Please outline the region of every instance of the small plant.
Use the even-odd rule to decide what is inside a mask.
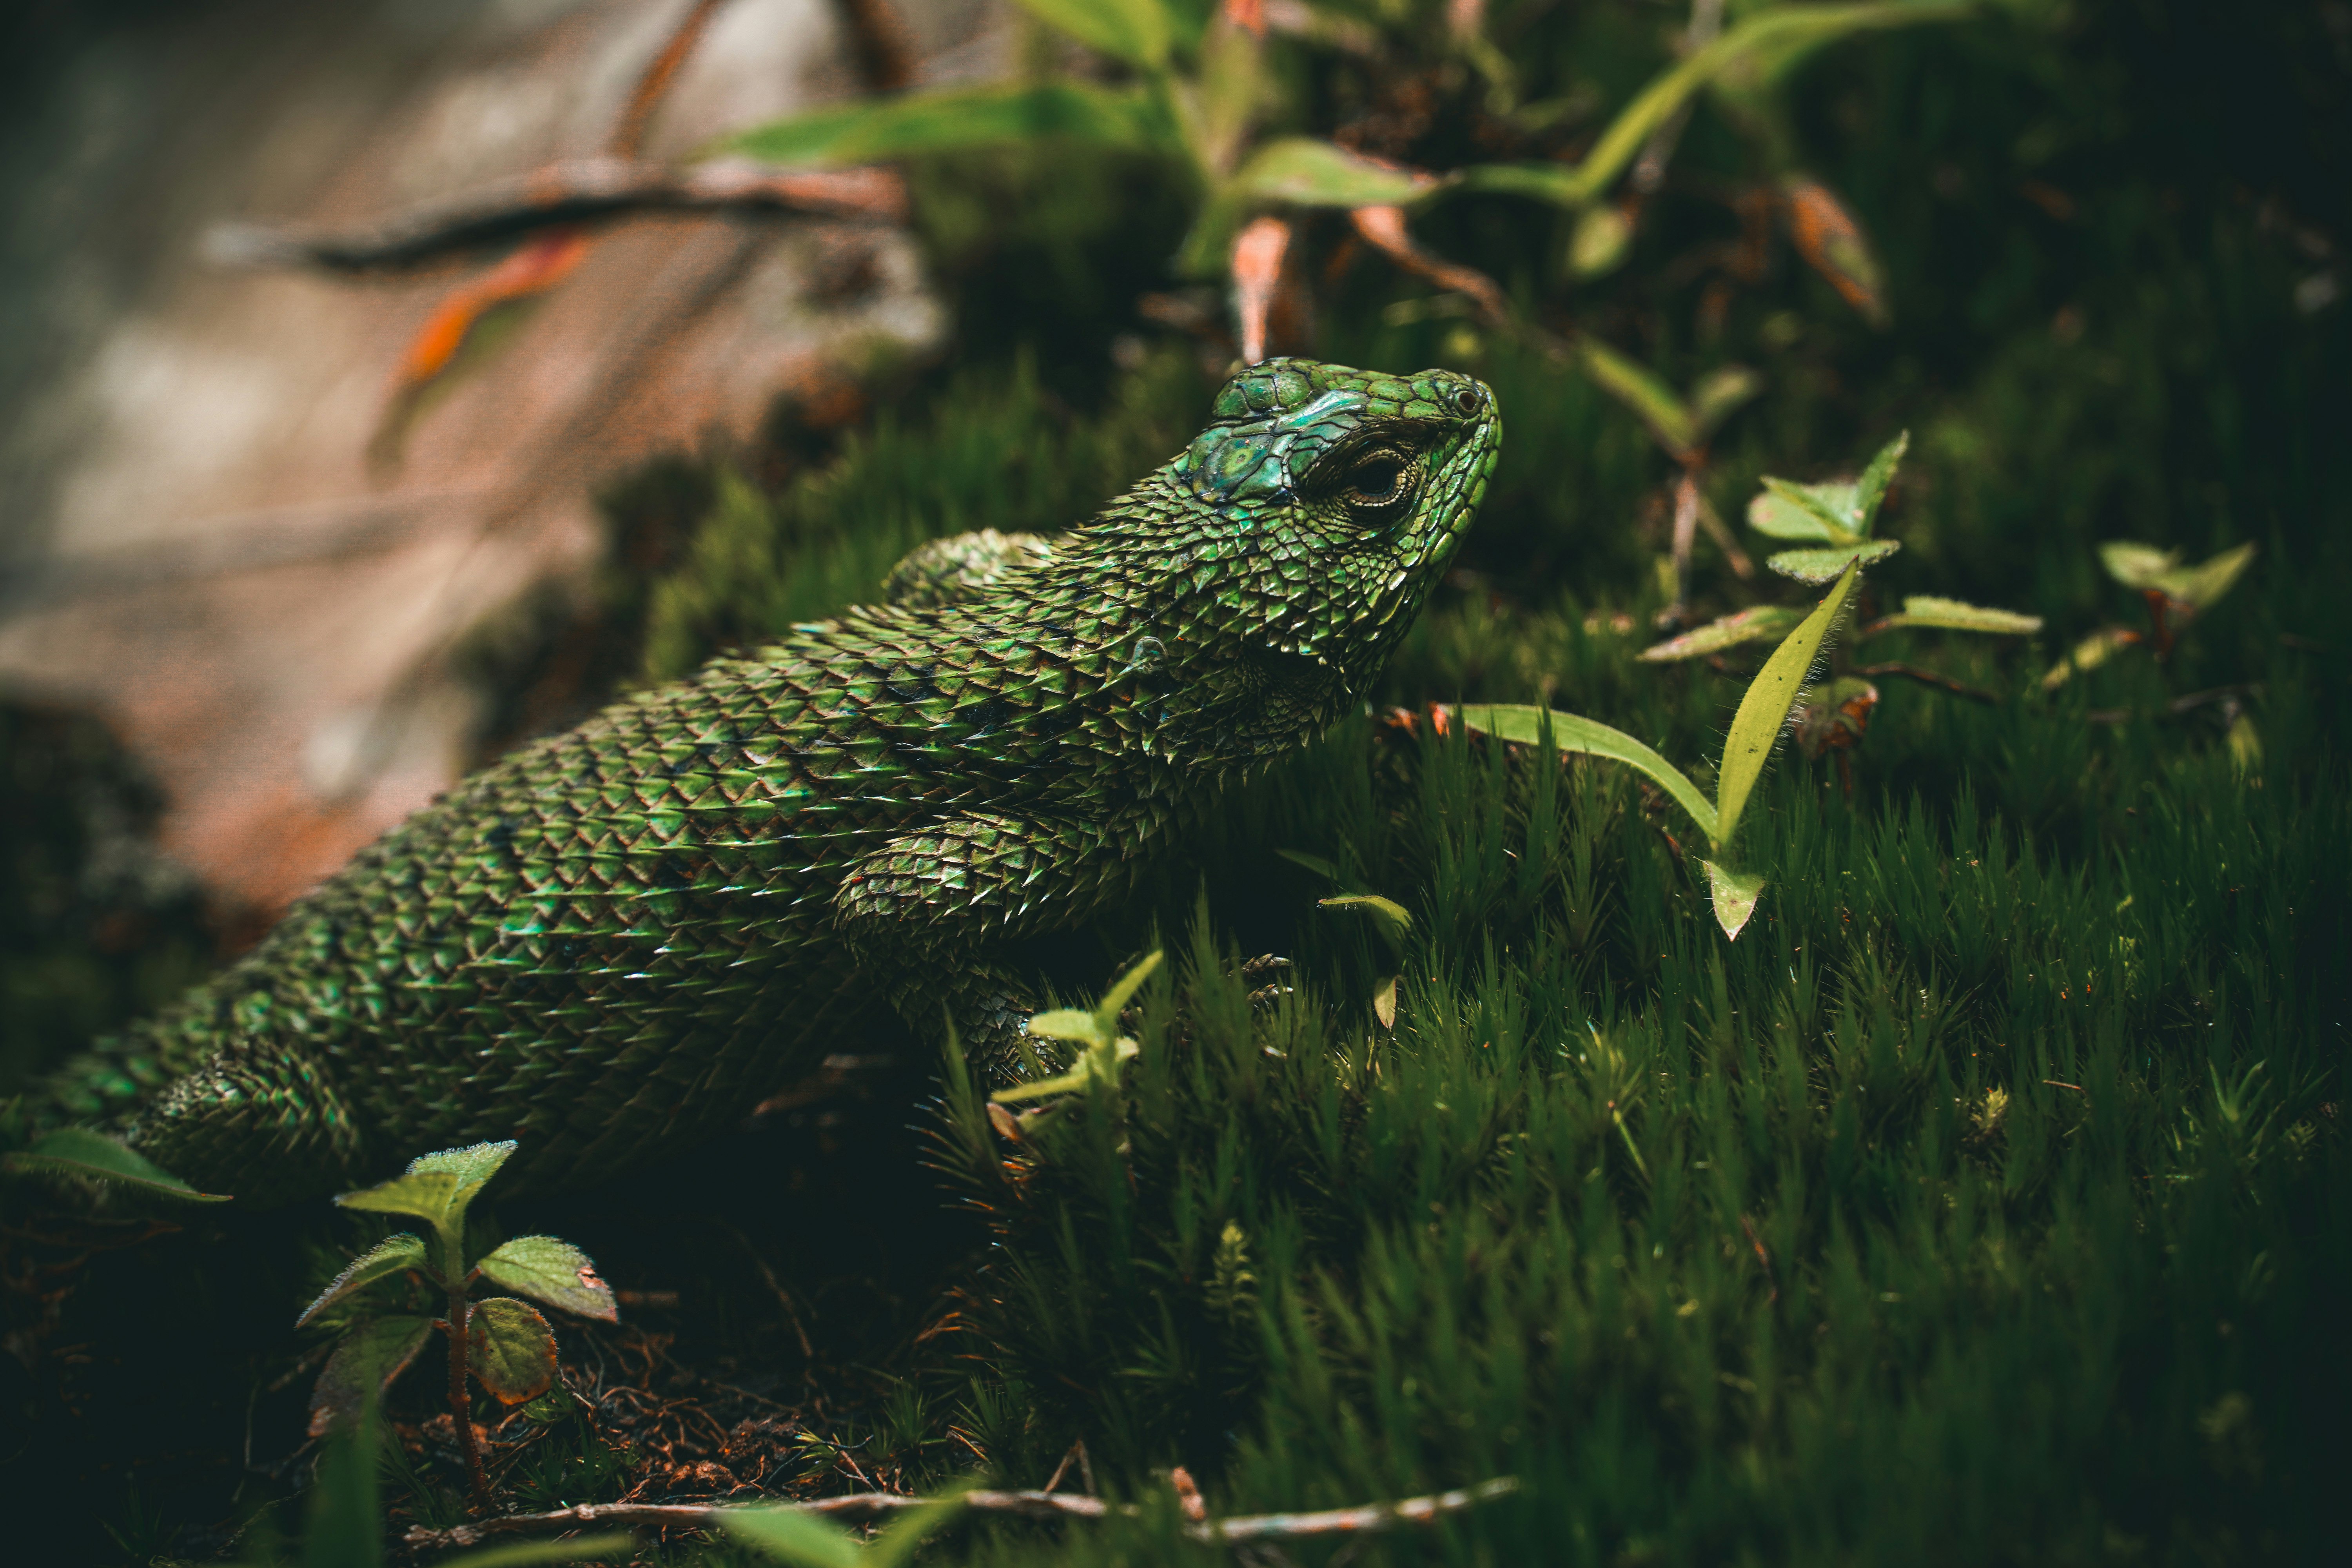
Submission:
[[[991,1094],[989,1113],[992,1123],[1010,1136],[1018,1136],[1017,1117],[1004,1107],[1025,1100],[1087,1092],[1097,1086],[1115,1090],[1125,1063],[1139,1052],[1138,1042],[1119,1033],[1119,1016],[1135,993],[1160,963],[1164,952],[1156,950],[1133,965],[1112,984],[1094,1009],[1054,1009],[1032,1016],[1027,1033],[1037,1037],[1068,1042],[1079,1047],[1067,1067],[1059,1070],[1024,1041],[1022,1048],[1027,1066],[1041,1077]],[[1046,1113],[1031,1112],[1032,1120]]]
[[[440,1331],[447,1342],[448,1402],[475,1500],[484,1500],[488,1489],[470,1415],[468,1373],[503,1405],[519,1405],[546,1394],[557,1378],[557,1342],[544,1317],[527,1301],[504,1296],[474,1301],[467,1293],[481,1278],[546,1304],[604,1321],[618,1321],[615,1298],[581,1249],[550,1236],[509,1239],[468,1264],[465,1255],[466,1217],[470,1204],[517,1147],[509,1141],[446,1151],[415,1159],[401,1177],[336,1199],[343,1207],[423,1219],[432,1227],[430,1238],[403,1232],[389,1237],[352,1261],[300,1316],[299,1328],[362,1288],[398,1273],[422,1278],[446,1294],[446,1315],[394,1314],[363,1318],[346,1331],[320,1375],[311,1402],[311,1431],[317,1436],[348,1425],[412,1363],[433,1330]]]
[[[1768,476],[1748,510],[1749,525],[1769,537],[1802,543],[1766,558],[1769,569],[1802,583],[1818,584],[1853,563],[1880,561],[1900,550],[1900,542],[1874,532],[1889,487],[1909,444],[1905,431],[1879,451],[1857,480],[1803,484]],[[1881,694],[1873,679],[1901,677],[1958,694],[1990,701],[1992,697],[1938,672],[1895,661],[1856,666],[1842,648],[1832,654],[1831,679],[1800,690],[1792,715],[1793,732],[1800,748],[1812,760],[1835,752],[1844,788],[1852,793],[1850,753],[1861,742]],[[2041,628],[2041,617],[1934,596],[1906,596],[1902,611],[1874,619],[1854,632],[1849,645],[1896,629],[1934,629],[1990,635],[2027,636]],[[1646,649],[1638,657],[1648,662],[1670,662],[1719,655],[1730,648],[1782,636],[1806,615],[1802,606],[1769,605],[1746,608]]]
[[[2147,647],[2160,661],[2168,657],[2181,629],[2231,590],[2250,563],[2256,548],[2251,541],[2193,565],[2181,565],[2179,551],[2167,552],[2136,542],[2116,541],[2099,546],[2100,563],[2112,579],[2141,595],[2150,624],[2147,631],[2120,626],[2105,627],[2084,638],[2042,678],[2044,689],[2054,690],[2078,671],[2098,668],[2129,647]]]

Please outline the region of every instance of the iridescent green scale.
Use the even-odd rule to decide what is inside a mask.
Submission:
[[[67,1097],[85,1115],[131,1101],[124,1133],[146,1155],[205,1189],[275,1203],[353,1185],[429,1149],[508,1137],[521,1146],[501,1178],[513,1191],[599,1179],[724,1125],[858,1030],[860,1010],[878,993],[924,1031],[951,1016],[978,1062],[1004,1071],[1030,1010],[1027,989],[998,955],[1007,939],[1080,921],[1126,892],[1140,863],[1238,767],[1306,742],[1361,698],[1475,515],[1501,437],[1491,394],[1475,380],[1438,371],[1403,378],[1277,359],[1234,376],[1193,444],[1088,523],[1056,537],[980,534],[924,546],[890,574],[890,601],[804,626],[750,658],[725,658],[509,756],[399,827],[305,900],[245,960],[78,1067]]]

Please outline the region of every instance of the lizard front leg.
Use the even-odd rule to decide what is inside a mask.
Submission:
[[[1133,863],[1124,846],[1133,840],[1104,825],[1062,817],[974,814],[950,817],[892,839],[857,862],[835,897],[835,922],[866,970],[882,979],[892,1004],[911,1026],[929,1034],[944,1017],[956,1028],[968,1059],[993,1080],[1010,1079],[1019,1061],[1019,1045],[1035,1005],[1034,990],[1001,959],[1003,944],[1020,936],[1073,923],[1130,884]]]

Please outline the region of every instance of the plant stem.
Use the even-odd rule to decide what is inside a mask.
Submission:
[[[470,1415],[467,1354],[470,1309],[460,1239],[445,1234],[445,1278],[448,1298],[445,1329],[448,1343],[448,1398],[458,1441],[467,1466],[471,1500],[478,1506],[488,1502],[488,1488]]]

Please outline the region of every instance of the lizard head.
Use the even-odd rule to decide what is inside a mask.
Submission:
[[[1190,694],[1195,741],[1214,726],[1240,752],[1261,752],[1300,740],[1299,731],[1325,724],[1374,679],[1444,571],[1480,503],[1500,445],[1500,422],[1492,390],[1471,377],[1438,369],[1398,377],[1306,360],[1273,359],[1242,371],[1217,393],[1208,427],[1088,532],[1114,534],[1126,579],[1152,584],[1150,658],[1166,660],[1174,686]]]

